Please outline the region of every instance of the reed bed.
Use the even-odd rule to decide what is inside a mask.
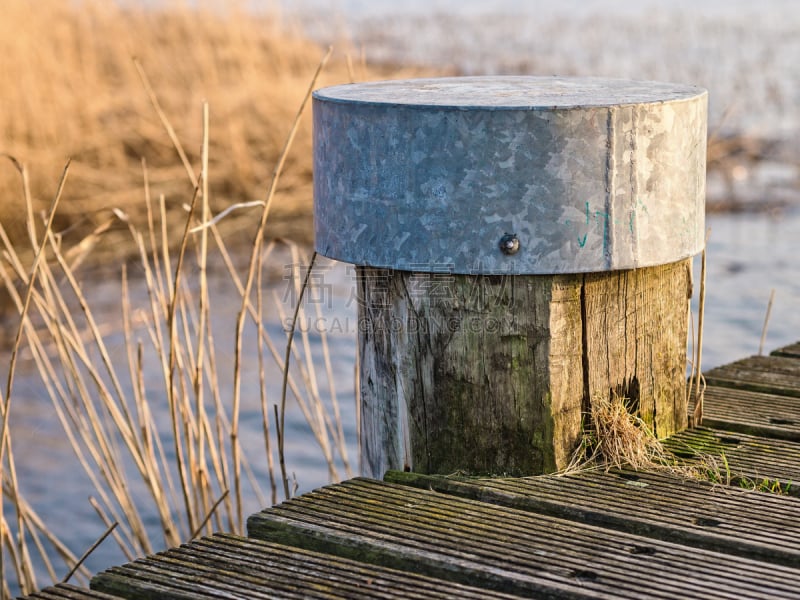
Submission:
[[[181,212],[183,200],[192,193],[192,183],[185,175],[185,165],[151,104],[155,95],[183,145],[186,162],[199,164],[203,132],[197,108],[207,101],[214,113],[209,152],[209,209],[216,214],[234,203],[262,200],[289,127],[323,50],[297,32],[276,13],[258,14],[246,10],[246,2],[160,2],[155,6],[99,0],[58,1],[4,0],[0,31],[0,127],[3,153],[18,158],[34,174],[29,183],[34,213],[45,211],[54,195],[59,173],[68,157],[73,161],[54,229],[75,243],[107,221],[111,207],[124,211],[138,228],[146,228],[146,213],[141,199],[142,159],[146,159],[150,187],[154,195],[165,194],[167,213]],[[297,240],[310,240],[311,174],[310,114],[304,114],[285,164],[271,212],[272,235],[288,235]],[[16,171],[6,163],[0,165],[0,219],[12,240],[27,243],[25,216]],[[356,52],[343,42],[318,82],[322,85],[404,74],[396,70],[368,68]],[[106,262],[123,251],[136,257],[124,228],[115,223],[90,256]],[[229,243],[249,244],[251,230],[237,237],[247,213],[237,213],[219,224]],[[179,240],[184,214],[168,223],[170,240]]]
[[[307,107],[312,86],[379,76],[351,58],[327,54],[284,27],[276,17],[246,15],[240,6],[212,9],[177,7],[144,11],[95,0],[74,3],[7,1],[1,23],[3,61],[0,124],[4,133],[0,171],[0,269],[11,345],[8,378],[3,392],[0,467],[5,504],[0,517],[0,578],[3,598],[70,576],[87,580],[78,555],[84,551],[56,538],[20,491],[10,418],[14,410],[14,375],[22,352],[33,363],[77,459],[94,487],[89,501],[109,535],[128,559],[216,530],[243,532],[246,500],[255,497],[261,507],[294,493],[283,455],[286,402],[295,403],[304,415],[333,481],[351,475],[326,336],[321,336],[323,364],[315,364],[308,331],[300,331],[296,345],[267,333],[264,316],[281,311],[280,299],[264,294],[267,273],[291,261],[299,318],[303,319],[304,275],[312,263],[301,247],[278,236],[308,237],[311,175],[310,123]],[[88,264],[119,274],[124,351],[122,359],[109,346],[107,335],[81,285]],[[243,448],[240,429],[243,378],[258,382],[264,447]],[[241,304],[234,324],[218,321],[207,281],[210,262],[222,266]],[[234,332],[233,373],[222,374],[215,335]],[[133,305],[129,294],[130,272],[146,282],[147,302]],[[282,398],[269,398],[266,388],[277,371],[284,379]],[[257,373],[243,372],[244,354],[257,356]],[[251,462],[264,464],[269,477],[259,482]],[[157,515],[158,526],[146,525],[145,515]],[[45,564],[46,580],[36,571],[34,564]],[[299,229],[288,226],[301,216]]]

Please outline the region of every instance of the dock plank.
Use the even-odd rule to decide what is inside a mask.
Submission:
[[[800,587],[800,498],[800,436],[800,342],[775,350],[770,356],[755,356],[707,371],[703,427],[679,432],[664,444],[687,462],[707,456],[717,457],[721,477],[777,484],[791,495],[770,494],[682,478],[670,473],[594,472],[524,478],[469,480],[397,472],[387,474],[387,482],[359,479],[323,488],[254,515],[247,522],[252,539],[222,533],[106,570],[93,578],[90,590],[60,583],[25,597],[31,600],[75,600],[227,598],[509,598],[723,598],[796,598]]]
[[[800,358],[800,341],[777,349],[770,353],[775,356],[780,356],[792,358]]]
[[[443,477],[391,471],[384,477],[387,481],[454,495],[508,507],[611,528],[634,534],[791,566],[800,565],[800,499],[721,486],[664,473],[604,472],[593,471],[561,476],[542,476],[523,478],[469,479],[459,480]]]
[[[800,397],[800,360],[784,356],[769,356],[754,356],[712,369],[703,374],[708,385],[728,387],[787,396]]]
[[[247,523],[250,536],[360,559],[400,569],[530,597],[579,598],[794,598],[800,582],[800,568],[764,563],[544,515],[531,516],[529,512],[373,480],[358,479],[326,487],[251,516]]]
[[[515,596],[475,588],[335,556],[227,534],[217,534],[127,564],[109,569],[95,576],[91,583],[92,588],[126,598],[187,600],[193,598],[257,599],[262,598],[395,598],[399,599],[450,598],[456,597],[476,600],[484,598],[509,599]]]
[[[707,427],[750,434],[756,436],[775,438],[800,442],[800,398],[719,386],[708,386],[704,391],[703,413],[703,425]],[[693,410],[694,397],[689,412]]]
[[[20,600],[119,600],[118,597],[97,591],[84,588],[70,584],[65,584],[61,583],[50,587],[44,588],[31,594],[19,599]]]
[[[664,441],[665,446],[680,458],[691,461],[704,455],[719,458],[718,465],[732,477],[743,477],[756,482],[764,480],[780,483],[784,492],[794,495],[800,495],[800,486],[794,485],[800,481],[800,442],[754,436],[744,433],[700,427],[683,431]]]

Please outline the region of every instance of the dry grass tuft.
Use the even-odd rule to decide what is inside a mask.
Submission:
[[[557,475],[567,475],[594,469],[601,469],[607,472],[612,469],[631,469],[635,471],[661,471],[684,478],[724,486],[734,486],[744,489],[781,494],[788,493],[791,486],[768,478],[754,479],[733,471],[724,454],[701,452],[693,448],[687,448],[690,459],[680,459],[666,448],[642,419],[630,412],[627,399],[614,394],[606,398],[599,396],[593,399],[591,407],[591,425],[585,429],[580,443],[567,467]]]
[[[640,470],[671,468],[675,467],[675,460],[673,456],[655,436],[652,430],[641,418],[631,413],[627,404],[627,399],[616,394],[607,397],[597,396],[591,401],[591,426],[585,429],[581,442],[564,472],[569,473],[592,468],[601,468],[605,470],[628,468]]]

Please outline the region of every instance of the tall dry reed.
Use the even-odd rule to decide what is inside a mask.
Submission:
[[[303,410],[333,480],[351,474],[334,388],[328,402],[323,398],[317,378],[332,378],[329,368],[319,374],[308,342],[293,354],[296,362],[290,366],[280,349],[286,339],[273,339],[264,328],[265,311],[276,311],[280,301],[263,300],[263,272],[276,252],[276,243],[262,247],[263,227],[256,230],[249,262],[242,268],[236,266],[212,217],[208,202],[209,106],[203,105],[204,136],[197,174],[189,163],[189,177],[195,182],[178,249],[169,238],[167,224],[170,219],[163,194],[155,201],[146,179],[141,192],[146,214],[146,228],[140,231],[123,210],[115,208],[113,218],[125,227],[140,258],[137,267],[144,277],[149,300],[143,307],[130,304],[126,263],[121,265],[121,320],[126,361],[115,359],[62,242],[52,229],[55,211],[48,211],[41,236],[33,225],[28,229],[29,245],[37,258],[29,267],[0,225],[0,241],[7,260],[0,263],[0,274],[18,315],[19,334],[14,345],[2,413],[2,465],[4,492],[13,514],[2,514],[3,582],[14,581],[26,593],[38,587],[31,554],[40,553],[53,580],[57,574],[49,559],[56,551],[72,569],[77,560],[64,544],[48,535],[46,526],[20,495],[8,416],[14,409],[13,383],[16,352],[24,344],[81,466],[95,487],[90,502],[106,526],[126,556],[132,558],[216,530],[243,532],[245,499],[254,496],[261,506],[278,500],[281,487],[290,495],[286,471],[277,477],[273,465],[285,462],[273,440],[286,438],[282,426],[287,398],[267,400],[267,374],[285,377],[284,393]],[[241,307],[235,324],[218,322],[205,275],[212,252],[224,264],[233,287],[239,291]],[[242,378],[260,382],[264,448],[243,448],[239,433]],[[234,389],[222,389],[214,331],[235,331]],[[243,352],[258,354],[258,373],[244,373],[241,357]],[[267,465],[269,477],[262,483],[253,475],[253,459]],[[296,245],[288,245],[294,266],[309,262]],[[157,532],[145,526],[144,514],[156,514],[160,525]],[[24,201],[34,223],[31,197],[26,192]],[[262,209],[262,222],[266,224],[269,193]],[[278,161],[272,181],[277,182],[282,161]],[[302,108],[289,131],[296,131]],[[89,236],[103,236],[104,227]],[[289,152],[290,133],[283,154]]]

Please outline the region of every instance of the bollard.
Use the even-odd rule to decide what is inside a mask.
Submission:
[[[707,101],[706,90],[686,85],[593,78],[519,77],[468,77],[377,82],[327,87],[314,93],[314,152],[315,246],[319,254],[357,265],[361,422],[361,470],[364,475],[381,478],[387,469],[516,476],[546,473],[565,467],[580,438],[583,418],[595,397],[617,394],[662,438],[684,428],[687,422],[685,385],[688,302],[691,296],[691,258],[703,248]]]

